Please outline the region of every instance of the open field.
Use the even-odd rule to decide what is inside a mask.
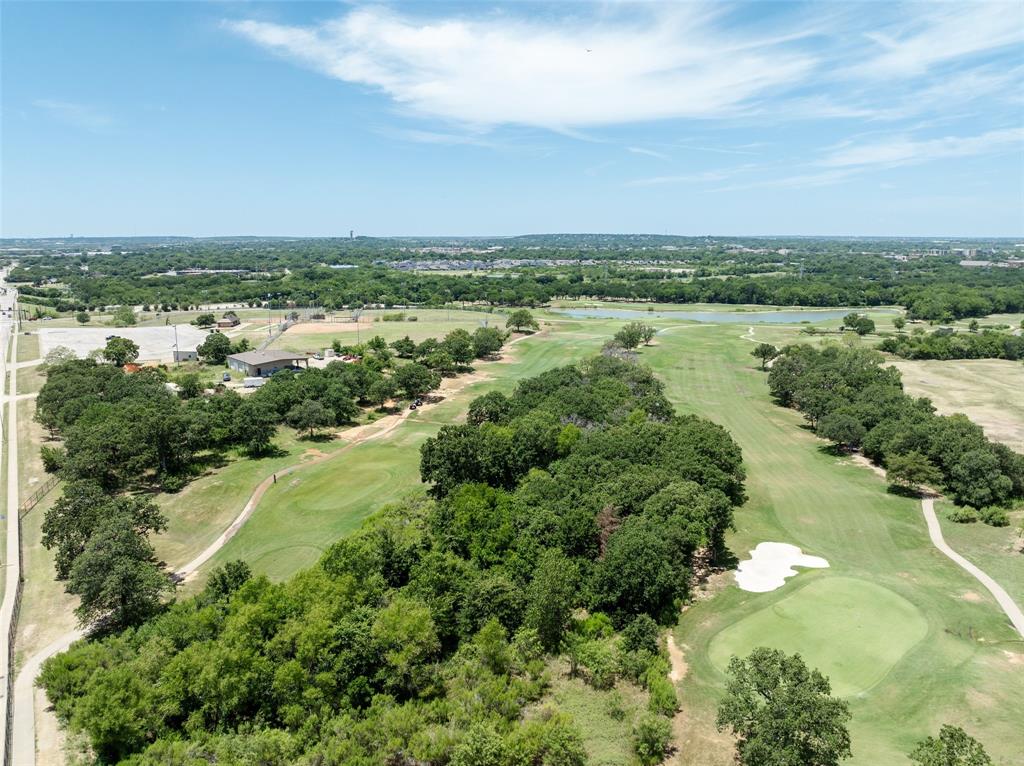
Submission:
[[[983,427],[987,436],[1020,452],[1024,452],[1024,364],[1018,361],[990,359],[970,360],[926,360],[912,361],[893,358],[892,363],[902,374],[905,388],[910,394],[929,397],[940,414],[963,413]]]
[[[684,613],[675,634],[691,670],[680,691],[688,725],[687,740],[677,759],[682,764],[731,764],[731,743],[713,730],[714,711],[725,677],[709,652],[717,637],[753,615],[781,610],[813,615],[814,609],[798,604],[809,584],[838,578],[866,583],[886,591],[885,601],[923,616],[927,630],[916,643],[917,629],[903,639],[901,656],[890,657],[891,669],[872,686],[851,697],[854,764],[899,763],[916,741],[945,722],[960,724],[980,738],[993,753],[1010,764],[1024,749],[1024,738],[1014,711],[1024,688],[1024,649],[992,601],[969,601],[960,597],[977,586],[973,580],[931,547],[917,501],[886,494],[885,485],[871,472],[831,455],[820,441],[801,427],[802,417],[770,402],[765,381],[735,325],[664,332],[642,355],[666,380],[669,395],[679,410],[699,413],[726,426],[744,449],[750,500],[738,514],[729,547],[742,553],[763,541],[789,542],[829,561],[831,569],[799,573],[774,593],[748,594],[731,585],[712,599],[696,603]],[[847,671],[834,665],[858,650],[855,630],[837,630],[830,647],[838,684],[846,683]],[[811,657],[823,651],[813,633],[788,630],[786,647]],[[773,327],[762,330],[776,343],[784,329]],[[716,641],[741,643],[742,634],[725,634]],[[862,602],[869,587],[857,586]]]
[[[357,340],[366,341],[378,334],[389,343],[407,335],[413,340],[419,342],[431,337],[439,338],[456,329],[464,329],[471,333],[485,324],[504,329],[506,318],[505,314],[474,311],[435,309],[387,310],[364,311],[358,323],[330,322],[301,323],[292,327],[272,344],[272,348],[293,351],[312,351],[329,347],[335,337],[344,345],[355,344]],[[382,315],[403,313],[407,316],[416,316],[418,321],[382,321]]]

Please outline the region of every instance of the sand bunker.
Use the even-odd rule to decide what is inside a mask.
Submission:
[[[786,578],[798,573],[793,567],[826,568],[830,566],[824,558],[803,554],[800,548],[791,544],[772,542],[761,542],[750,554],[751,558],[740,563],[735,573],[736,582],[741,589],[752,592],[770,592],[784,585]]]

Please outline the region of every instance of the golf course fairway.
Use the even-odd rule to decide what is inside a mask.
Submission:
[[[906,599],[889,589],[862,579],[822,575],[800,588],[796,582],[788,585],[794,591],[784,598],[729,625],[712,638],[708,654],[714,666],[724,671],[732,655],[746,657],[755,647],[764,646],[801,654],[810,667],[816,668],[830,678],[833,694],[846,697],[864,692],[882,679],[911,648],[927,634],[928,625],[920,611]]]

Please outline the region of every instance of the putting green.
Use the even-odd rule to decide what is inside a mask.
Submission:
[[[745,656],[754,648],[764,646],[801,654],[809,666],[817,669],[830,678],[833,693],[845,697],[865,691],[881,680],[906,652],[925,636],[928,624],[917,607],[891,590],[865,580],[833,576],[820,579],[727,627],[712,638],[709,650],[710,659],[717,668],[724,671],[732,655]]]

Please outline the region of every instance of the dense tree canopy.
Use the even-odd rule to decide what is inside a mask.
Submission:
[[[780,404],[799,408],[819,434],[845,446],[860,446],[866,456],[880,464],[897,469],[893,480],[906,485],[941,484],[957,504],[981,507],[1008,504],[1024,496],[1024,456],[986,438],[982,429],[963,415],[937,416],[927,399],[914,399],[903,392],[897,369],[882,366],[882,354],[870,350],[829,346],[819,349],[806,345],[787,347],[775,361],[768,376],[770,391]]]
[[[656,619],[669,619],[689,590],[689,558],[696,548],[717,546],[744,489],[740,451],[723,429],[699,418],[675,416],[649,369],[601,357],[521,381],[511,396],[474,405],[475,423],[443,429],[423,447],[422,472],[434,486],[433,499],[417,496],[373,515],[361,531],[330,546],[317,565],[278,585],[249,575],[244,565],[214,572],[199,596],[179,601],[138,627],[99,641],[84,642],[46,663],[41,682],[62,721],[84,735],[102,762],[154,765],[209,757],[312,766],[392,763],[581,766],[587,761],[578,732],[570,718],[552,709],[526,714],[547,688],[544,654],[565,649],[588,682],[605,689],[620,674],[649,689],[653,714],[638,726],[633,743],[638,756],[651,762],[667,747],[666,720],[677,704],[657,642]],[[106,591],[116,595],[133,579],[127,551]],[[628,642],[610,636],[612,621],[630,631]],[[582,606],[591,610],[585,621],[575,615]],[[142,592],[156,584],[134,580]],[[110,546],[104,526],[98,543]]]

